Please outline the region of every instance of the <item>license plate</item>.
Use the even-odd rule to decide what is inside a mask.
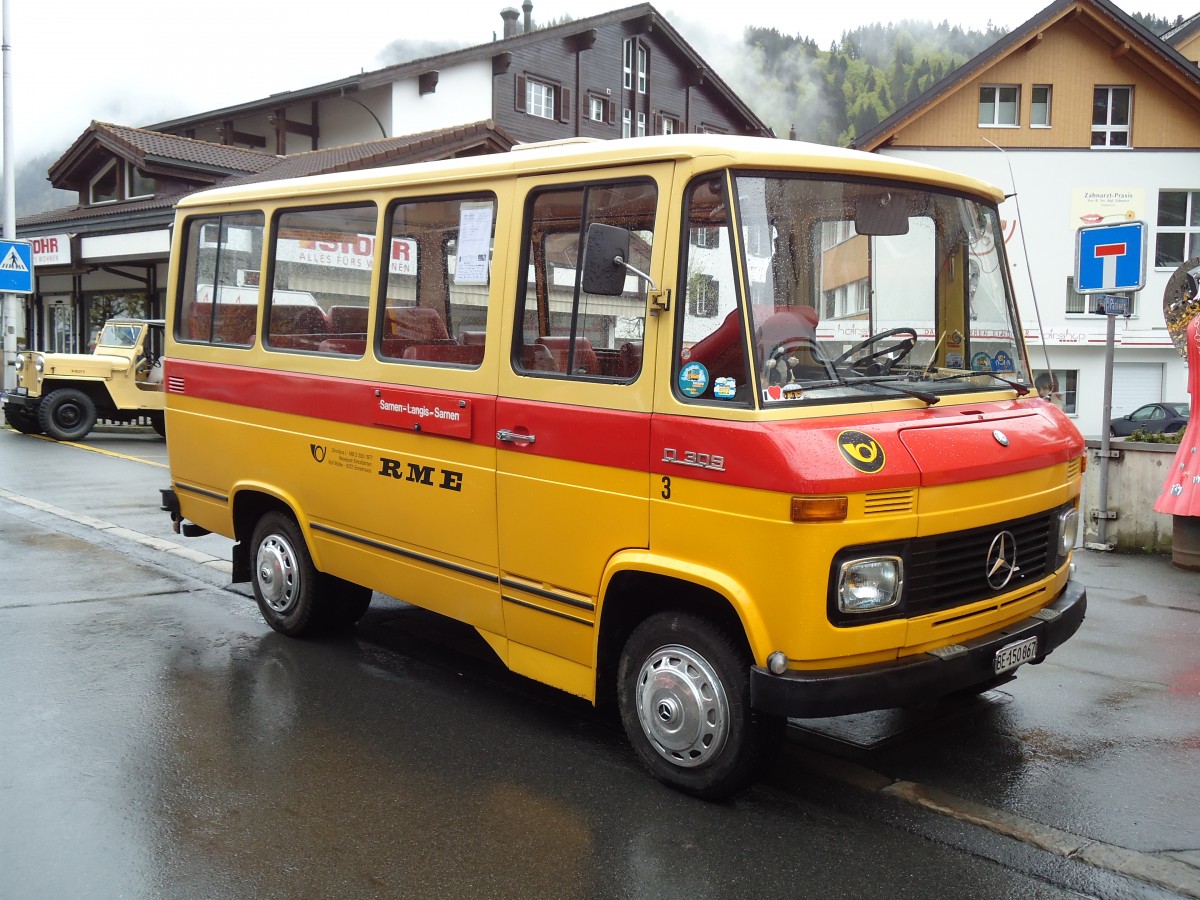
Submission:
[[[999,674],[1017,667],[1036,658],[1038,651],[1038,639],[1036,635],[1006,646],[996,651],[994,659],[994,673]]]

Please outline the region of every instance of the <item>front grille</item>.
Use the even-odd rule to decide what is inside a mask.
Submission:
[[[970,603],[1019,590],[1022,585],[1040,580],[1046,575],[1051,536],[1051,514],[1041,515],[978,529],[913,540],[909,545],[909,553],[905,561],[905,614],[910,617]],[[1017,570],[1007,585],[998,591],[991,588],[987,579],[987,555],[994,539],[1002,531],[1009,531],[1015,539]]]
[[[828,608],[829,620],[836,625],[849,626],[890,619],[914,617],[1018,592],[1025,585],[1045,578],[1054,563],[1055,527],[1059,510],[1055,509],[1032,516],[969,530],[907,540],[845,548],[835,556],[830,573]],[[899,556],[904,564],[904,588],[902,603],[896,608],[869,614],[847,614],[839,611],[837,601],[837,581],[842,563],[867,556]],[[1008,531],[1013,537],[1017,570],[999,591],[988,584],[988,552],[998,534]]]

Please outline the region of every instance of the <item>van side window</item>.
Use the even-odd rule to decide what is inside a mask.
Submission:
[[[680,399],[743,405],[752,402],[752,391],[747,364],[746,343],[735,284],[733,243],[730,239],[725,185],[722,178],[707,177],[695,183],[687,195],[683,244],[685,250],[681,296],[676,309],[682,325],[678,328],[673,384]]]
[[[654,235],[657,188],[651,180],[587,185],[536,192],[528,203],[523,271],[528,273],[519,286],[513,366],[520,373],[542,376],[631,383],[641,372],[648,281],[630,271],[623,294],[613,297],[586,294],[581,288],[581,250],[589,225],[596,222],[623,228],[630,232],[629,264],[645,273],[649,268]]]
[[[477,368],[484,360],[492,250],[495,232],[496,198],[488,196],[432,198],[394,203],[388,215],[388,268],[384,279],[378,351],[382,359],[444,366]]]
[[[362,356],[366,345],[366,312],[372,279],[377,212],[373,203],[352,206],[284,211],[276,218],[272,262],[271,292],[264,318],[265,345],[272,349]],[[335,313],[340,331],[333,332]]]
[[[183,254],[174,329],[176,339],[187,342],[208,343],[247,347],[254,343],[259,299],[259,271],[261,264],[264,218],[260,212],[190,218],[184,225]]]

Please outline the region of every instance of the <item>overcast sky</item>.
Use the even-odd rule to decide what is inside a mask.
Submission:
[[[5,35],[12,81],[15,161],[47,152],[61,153],[94,120],[137,126],[262,98],[382,67],[380,52],[397,39],[437,41],[466,46],[487,42],[503,27],[499,9],[520,3],[500,0],[362,0],[332,4],[286,0],[210,0],[186,4],[160,0],[117,0],[59,3],[42,0],[8,0],[11,34]],[[848,30],[865,24],[913,19],[983,29],[990,22],[1011,30],[1048,5],[1040,0],[1013,0],[998,4],[956,0],[818,2],[814,0],[655,0],[654,5],[719,72],[722,56],[737,45],[746,26],[772,26],[785,34],[812,37],[823,50]],[[575,19],[633,5],[622,0],[534,0],[534,21],[546,22],[569,13]],[[1197,11],[1172,0],[1117,0],[1122,9],[1170,17]]]

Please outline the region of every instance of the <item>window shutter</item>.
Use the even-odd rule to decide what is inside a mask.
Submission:
[[[610,124],[616,124],[617,120],[617,108],[616,101],[610,99],[607,104],[607,111],[606,122]]]
[[[515,78],[515,109],[519,112],[526,112],[526,77],[518,73]]]
[[[560,122],[566,122],[570,121],[571,115],[571,90],[565,86],[560,89],[560,100],[558,109],[559,115]]]

